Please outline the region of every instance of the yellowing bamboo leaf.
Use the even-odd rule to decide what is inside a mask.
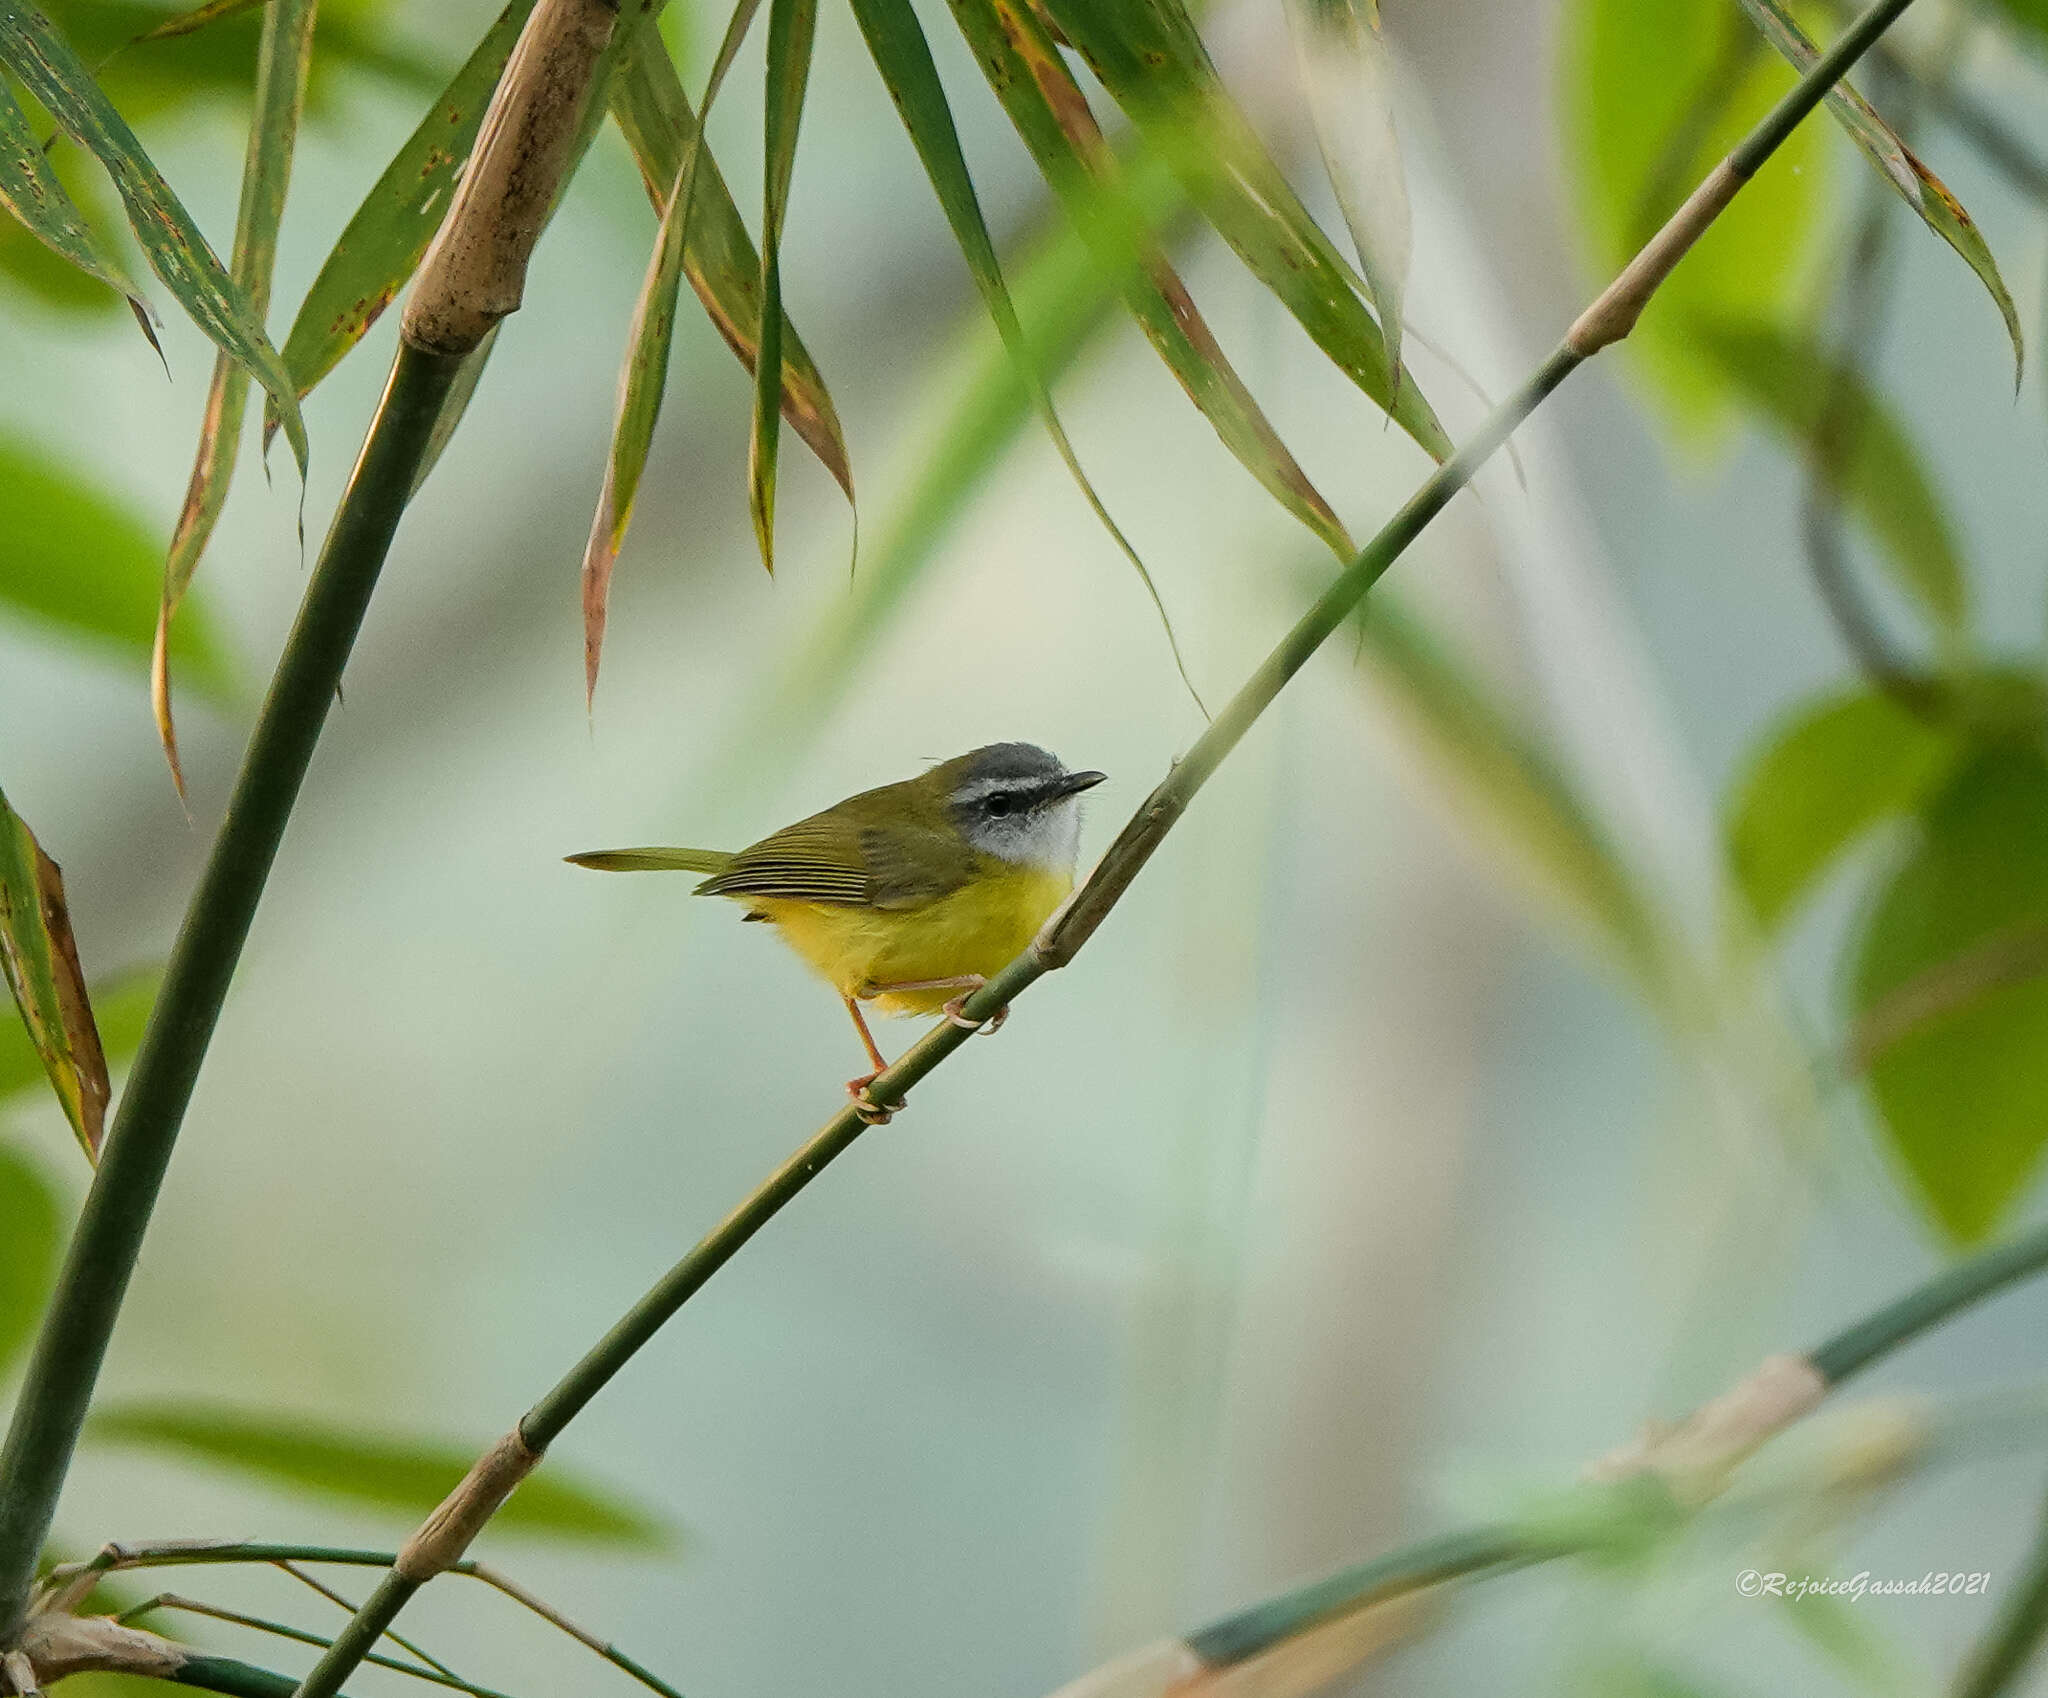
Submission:
[[[1140,172],[1123,173],[1104,142],[1085,98],[1029,0],[950,0],[952,12],[987,79],[1068,215],[1112,275],[1120,277],[1126,305],[1160,356],[1232,453],[1284,506],[1343,558],[1355,552],[1350,537],[1246,389],[1151,234],[1158,191],[1147,189]]]
[[[186,211],[70,45],[42,14],[21,0],[0,0],[0,58],[55,121],[105,167],[126,207],[130,224],[153,269],[194,322],[223,352],[250,372],[276,398],[302,479],[307,465],[308,445],[290,377],[245,294],[221,264]]]
[[[1857,145],[1930,230],[1950,245],[1974,271],[2002,315],[2014,353],[2016,389],[2023,371],[2024,341],[2017,311],[1985,239],[1964,207],[1845,79],[1837,82],[1826,97],[1829,109]],[[1780,0],[1740,0],[1743,8],[1769,43],[1802,73],[1812,68],[1820,54]]]
[[[89,1160],[96,1164],[110,1092],[108,1073],[71,930],[61,872],[0,793],[0,965],[30,1037],[59,1100]]]
[[[757,368],[760,318],[758,294],[759,256],[709,146],[701,148],[682,270],[717,330],[751,374]],[[698,126],[671,59],[657,37],[632,50],[611,91],[611,112],[633,151],[658,218],[665,208],[681,167],[684,147]],[[804,343],[784,313],[782,415],[853,502],[853,482],[843,432],[830,396]]]
[[[783,318],[780,273],[780,243],[787,210],[800,122],[809,75],[817,12],[816,0],[770,0],[763,119],[764,176],[760,274],[761,338],[748,457],[749,510],[763,564],[772,574],[774,521],[779,441]]]
[[[581,595],[585,630],[586,706],[594,703],[613,572],[630,520],[665,389],[677,301],[696,208],[702,145],[702,123],[689,114],[678,83],[670,110],[689,123],[674,176],[664,194],[655,245],[636,305],[620,387],[606,475],[581,566]],[[759,0],[742,0],[731,14],[723,41],[707,81],[703,105],[705,119],[756,13]],[[649,58],[657,54],[674,69],[658,36],[649,36],[626,70],[628,79]],[[778,413],[787,403],[787,380],[777,383]],[[780,362],[779,337],[772,356]]]
[[[410,279],[439,225],[503,67],[535,1],[511,0],[388,164],[348,222],[305,297],[286,338],[283,356],[296,396],[308,394],[356,344]],[[275,428],[276,408],[266,407],[265,435]]]
[[[1434,458],[1442,460],[1452,451],[1448,437],[1417,385],[1396,385],[1382,332],[1357,296],[1338,257],[1219,80],[1191,19],[1179,0],[1045,0],[1046,11],[1182,181],[1204,214],[1257,278],[1281,301],[1330,360]]]
[[[231,270],[259,324],[267,317],[277,242],[311,57],[317,0],[271,0],[264,16]],[[187,491],[167,553],[151,666],[152,705],[161,742],[179,795],[186,793],[171,707],[170,630],[226,499],[237,459],[248,390],[247,370],[223,353],[216,360]]]

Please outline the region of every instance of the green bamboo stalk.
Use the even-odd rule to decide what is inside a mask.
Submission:
[[[1954,1698],[1997,1698],[2014,1691],[2037,1656],[2044,1634],[2048,1634],[2048,1513],[2043,1522],[2019,1580],[2001,1604],[1991,1629],[1971,1654],[1957,1680]]]
[[[289,1677],[231,1658],[210,1656],[195,1656],[188,1659],[167,1679],[236,1698],[289,1698],[295,1684]]]
[[[310,583],[247,752],[228,812],[186,917],[44,1321],[0,1458],[0,1641],[20,1627],[41,1550],[130,1277],[206,1051],[267,878],[435,419],[458,361],[402,348]]]
[[[1912,1],[1876,0],[1842,35],[1704,182],[1571,328],[1555,351],[1420,488],[1300,620],[1134,815],[1085,883],[1030,947],[964,1001],[965,1022],[988,1021],[1040,978],[1070,961],[1112,909],[1200,788],[1285,686],[1394,562],[1513,432],[1584,360],[1626,335],[1665,277],[1767,158]],[[671,1269],[523,1418],[459,1486],[421,1529],[408,1553],[431,1539],[433,1560],[401,1561],[385,1574],[356,1617],[300,1685],[294,1698],[332,1698],[417,1591],[479,1532],[510,1487],[502,1465],[511,1457],[520,1473],[537,1465],[547,1446],[709,1278],[867,1129],[863,1108],[849,1103]],[[878,1119],[902,1105],[910,1089],[968,1040],[969,1024],[939,1023],[869,1085],[865,1094]]]
[[[1210,1667],[1228,1667],[1316,1624],[1401,1595],[1454,1580],[1488,1577],[1599,1547],[1605,1518],[1594,1514],[1564,1536],[1546,1535],[1512,1523],[1462,1529],[1409,1544],[1215,1622],[1188,1636],[1190,1648]],[[2048,1268],[2048,1224],[1945,1271],[1868,1316],[1833,1334],[1805,1355],[1832,1394],[1845,1380],[1955,1315]],[[1994,1667],[2010,1680],[2048,1626],[2048,1526],[2027,1571],[1975,1667],[1986,1680]],[[1957,1698],[1993,1698],[2005,1688],[1997,1683],[1964,1689]],[[1639,1490],[1643,1481],[1622,1481],[1620,1491]],[[1587,1491],[1612,1494],[1618,1487],[1608,1484]]]

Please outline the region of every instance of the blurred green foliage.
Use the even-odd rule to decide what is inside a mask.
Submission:
[[[9,518],[0,529],[0,617],[31,618],[64,638],[146,668],[155,630],[163,566],[163,539],[120,501],[57,460],[39,443],[0,434],[0,508]],[[183,682],[217,700],[232,699],[239,678],[202,602],[194,600],[174,627],[170,650]]]

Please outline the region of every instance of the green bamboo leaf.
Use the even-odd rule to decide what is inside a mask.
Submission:
[[[1988,745],[1967,761],[1924,810],[1921,841],[1881,894],[1857,948],[1850,997],[1859,1020],[1885,1019],[1893,1033],[1883,1044],[1865,1044],[1869,1081],[1886,1140],[1930,1218],[1951,1240],[1968,1245],[1990,1234],[2037,1175],[2048,1126],[2048,952],[2037,941],[2048,934],[2048,758],[2033,742],[2016,740]],[[1897,1021],[1894,1000],[1958,963],[1987,962],[1980,984],[1941,998],[1927,1018]],[[2006,942],[2035,938],[2034,957],[2015,972]]]
[[[1187,291],[1149,234],[1165,199],[1149,170],[1122,172],[1103,141],[1083,94],[1028,0],[949,0],[954,17],[993,89],[1065,210],[1108,270],[1120,279],[1125,304],[1161,357],[1233,455],[1284,507],[1344,558],[1355,551],[1345,528],[1302,470],[1230,365]]]
[[[757,367],[759,336],[759,256],[710,149],[702,148],[683,256],[683,272],[716,328],[751,374]],[[657,37],[631,52],[612,90],[611,111],[634,154],[658,217],[664,210],[681,169],[684,146],[698,125],[669,56]],[[852,502],[853,483],[842,429],[830,396],[806,347],[785,313],[783,329],[783,415]]]
[[[96,1163],[110,1091],[108,1073],[71,930],[61,872],[0,793],[0,966],[47,1076],[90,1162]]]
[[[1412,255],[1412,217],[1393,114],[1392,62],[1380,32],[1377,0],[1296,0],[1291,9],[1309,111],[1328,178],[1359,258],[1360,268],[1378,318],[1393,395],[1398,399],[1403,381],[1401,354],[1403,304]]]
[[[160,968],[127,972],[91,986],[89,995],[104,1056],[110,1069],[118,1069],[138,1048],[162,978]],[[45,1083],[46,1076],[40,1056],[24,1025],[0,1021],[0,1103]]]
[[[0,202],[36,239],[71,265],[126,299],[148,329],[148,302],[128,276],[119,256],[99,237],[63,187],[10,89],[0,80]]]
[[[231,269],[258,323],[267,319],[277,244],[310,62],[318,0],[271,0],[264,15]],[[167,553],[151,666],[151,706],[178,795],[186,794],[172,710],[170,647],[171,628],[226,499],[237,459],[248,391],[248,373],[224,353],[216,358],[188,488]]]
[[[1399,597],[1382,589],[1354,617],[1361,640],[1360,654],[1379,703],[1391,712],[1404,745],[1422,758],[1422,775],[1437,786],[1459,823],[1515,884],[1564,921],[1600,957],[1629,975],[1653,1002],[1666,1003],[1671,995],[1669,952],[1654,912],[1635,877],[1562,767],[1526,733],[1527,716],[1498,698],[1481,671]]]
[[[51,1292],[63,1242],[62,1215],[51,1184],[35,1166],[14,1150],[0,1145],[0,1219],[5,1219],[7,1230],[0,1234],[0,1375],[8,1372],[34,1335]]]
[[[1942,181],[1933,174],[1846,79],[1837,82],[1826,97],[1829,109],[1894,190],[1911,206],[1929,229],[1951,246],[1975,272],[2002,315],[2014,353],[2016,390],[2023,371],[2025,343],[2017,312],[1988,245],[1970,216]],[[1744,10],[1770,44],[1802,73],[1812,68],[1820,54],[1780,0],[1740,0]]]
[[[0,587],[0,613],[12,612],[91,646],[147,664],[160,592],[161,548],[151,528],[99,490],[46,458],[39,444],[0,436]],[[232,697],[236,675],[203,607],[188,606],[172,637],[170,651],[186,681],[217,700]]]
[[[247,369],[277,400],[302,479],[309,448],[290,379],[244,291],[229,276],[186,211],[75,52],[44,15],[22,0],[0,0],[0,57],[62,129],[94,155],[109,174],[126,207],[131,226],[153,269],[194,322],[223,352]]]
[[[657,238],[636,304],[620,386],[607,470],[581,568],[581,596],[585,628],[587,708],[594,703],[613,570],[630,521],[666,385],[677,301],[692,228],[703,149],[701,123],[691,116],[677,169],[662,197]],[[758,8],[758,0],[741,0],[730,16],[724,38],[706,84],[703,106],[705,120]],[[627,67],[623,82],[635,82],[634,67],[657,54],[674,69],[658,36],[649,38]],[[778,411],[788,403],[787,375],[776,385]],[[670,106],[679,118],[688,114],[688,105]],[[674,91],[676,103],[683,99],[679,81]],[[755,367],[759,386],[761,368],[758,349]],[[774,356],[786,375],[778,347]]]
[[[1425,398],[1412,382],[1397,386],[1381,331],[1352,288],[1341,261],[1224,89],[1181,0],[1044,0],[1047,12],[1120,104],[1179,175],[1200,209],[1258,279],[1278,297],[1331,361],[1435,459],[1445,459],[1453,447]]]
[[[307,395],[359,341],[414,273],[440,222],[505,63],[535,0],[511,0],[383,171],[345,227],[302,302],[285,341],[283,357],[297,396]],[[266,406],[265,439],[276,426],[276,407]]]
[[[1747,24],[1722,0],[1567,0],[1563,13],[1564,121],[1567,170],[1587,236],[1589,266],[1603,280],[1624,265],[1692,188],[1776,99],[1784,79]],[[1710,441],[1733,415],[1732,397],[1720,367],[1701,358],[1690,329],[1699,317],[1762,323],[1784,321],[1799,303],[1823,250],[1829,155],[1818,125],[1799,127],[1660,288],[1656,302],[1626,341],[1626,356],[1647,378],[1670,423],[1695,443]]]
[[[1956,734],[1930,725],[1881,693],[1863,691],[1826,697],[1799,708],[1772,731],[1742,776],[1728,811],[1727,840],[1734,879],[1759,925],[1768,933],[1788,920],[1832,866],[1882,823],[1911,816],[1953,767],[1962,750]]]
[[[185,1403],[133,1403],[92,1417],[87,1435],[101,1442],[175,1453],[296,1491],[341,1503],[400,1512],[411,1520],[431,1510],[468,1470],[478,1447],[388,1435],[370,1435],[280,1415]],[[649,1549],[671,1546],[674,1530],[646,1510],[581,1480],[552,1461],[520,1486],[492,1524],[507,1532]]]
[[[810,68],[817,12],[816,0],[770,0],[763,120],[764,173],[760,284],[762,310],[760,354],[756,366],[755,398],[748,458],[749,509],[763,564],[772,574],[774,517],[779,442],[783,315],[780,276],[780,243],[787,210],[798,134]]]
[[[1068,472],[1096,516],[1136,572],[1161,620],[1183,681],[1193,690],[1171,623],[1149,570],[1109,513],[1081,465],[1057,413],[1048,386],[1034,366],[986,226],[941,81],[924,33],[908,0],[853,0],[853,8],[872,55],[924,167],[1003,344],[1022,371],[1034,405]]]
[[[1834,496],[1870,531],[1897,583],[1948,633],[1960,631],[1967,615],[1967,580],[1949,519],[1906,430],[1858,373],[1823,355],[1809,340],[1771,325],[1703,320],[1693,326],[1695,349],[1762,418],[1806,451]]]

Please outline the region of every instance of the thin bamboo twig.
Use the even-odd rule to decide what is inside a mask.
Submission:
[[[288,1560],[280,1560],[273,1566],[352,1616],[359,1607],[344,1595]],[[451,1667],[408,1638],[393,1631],[385,1635],[391,1642],[410,1653],[419,1661],[460,1683],[464,1679]]]
[[[405,503],[413,473],[458,362],[404,347],[399,355],[288,640],[205,873],[195,892],[40,1331],[0,1458],[0,1642],[18,1632],[42,1547],[126,1289],[206,1051],[267,878]]]
[[[0,1457],[0,1645],[11,1644],[21,1630],[38,1560],[169,1160],[260,897],[378,576],[461,362],[520,301],[523,273],[581,133],[587,85],[618,15],[615,0],[543,0],[530,19],[493,103],[450,212],[408,301],[397,357],[248,748],[232,802],[187,915],[35,1347]]]
[[[1140,808],[1083,885],[1026,950],[965,1001],[961,1023],[941,1022],[866,1088],[871,1105],[886,1111],[902,1106],[908,1091],[1032,983],[1070,961],[1112,909],[1201,787],[1273,700],[1392,564],[1518,426],[1587,358],[1627,334],[1665,277],[1749,178],[1912,1],[1878,0],[1847,29],[1725,159],[1623,272],[1574,323],[1557,349],[1420,488],[1286,636]],[[851,1105],[838,1113],[661,1279],[497,1445],[538,1457],[576,1414],[713,1274],[866,1129],[861,1108]],[[337,1688],[430,1575],[400,1556],[354,1620],[302,1683],[295,1698],[334,1698]],[[476,1499],[492,1482],[475,1470],[421,1531],[459,1527],[472,1536],[494,1508]],[[462,1551],[438,1540],[431,1555],[444,1569]]]
[[[174,1610],[248,1628],[295,1642],[325,1649],[332,1643],[328,1638],[302,1628],[167,1591],[127,1609],[113,1619],[125,1626],[140,1616],[160,1610]],[[408,1662],[379,1653],[370,1653],[364,1661],[432,1684],[462,1691],[474,1698],[510,1698],[507,1694],[468,1681],[439,1668]]]
[[[302,1563],[325,1563],[340,1566],[391,1568],[399,1559],[395,1551],[251,1541],[175,1540],[129,1545],[110,1543],[89,1559],[59,1566],[49,1572],[38,1595],[39,1607],[67,1607],[81,1600],[102,1575],[111,1572],[174,1566],[260,1563],[280,1567],[320,1589],[317,1582],[294,1565]],[[641,1663],[495,1567],[471,1558],[455,1562],[447,1572],[470,1578],[506,1596],[664,1698],[683,1698],[682,1694]],[[437,1661],[395,1633],[387,1636],[430,1664]],[[337,1594],[326,1590],[325,1595],[344,1602]]]

